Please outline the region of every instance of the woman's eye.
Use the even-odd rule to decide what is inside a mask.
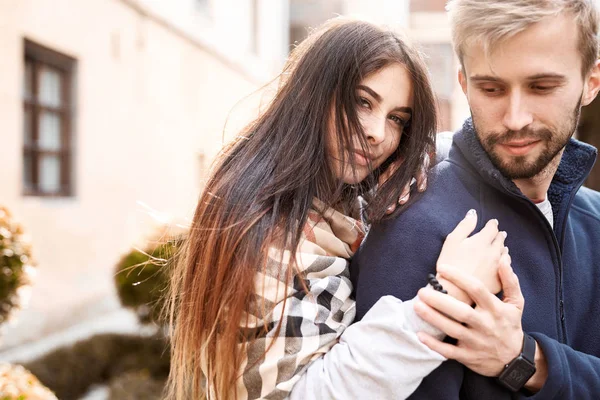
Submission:
[[[359,104],[363,107],[370,109],[371,107],[371,105],[369,101],[363,97],[359,97]]]
[[[405,127],[407,123],[408,122],[404,119],[393,115],[389,117],[389,118],[398,125],[402,127]]]

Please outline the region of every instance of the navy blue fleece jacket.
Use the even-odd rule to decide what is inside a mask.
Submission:
[[[600,193],[581,187],[596,160],[596,148],[572,139],[567,146],[548,193],[554,214],[554,230],[537,207],[494,167],[476,137],[471,120],[467,120],[461,131],[456,133],[449,157],[434,168],[429,187],[422,197],[397,217],[372,227],[365,241],[352,261],[351,271],[356,290],[357,319],[361,318],[381,296],[390,295],[409,301],[425,283],[427,274],[434,271],[437,258],[446,236],[472,207],[479,215],[477,231],[490,219],[498,218],[501,229],[508,232],[506,243],[510,250],[513,269],[518,276],[525,300],[522,328],[537,340],[547,359],[549,376],[542,390],[529,399],[598,399],[600,395]],[[524,397],[524,393],[511,394],[491,378],[480,376],[454,361],[447,361],[426,378],[410,399],[507,399]]]

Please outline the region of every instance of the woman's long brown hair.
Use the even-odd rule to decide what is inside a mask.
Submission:
[[[168,309],[170,320],[172,347],[171,370],[167,397],[175,399],[198,399],[208,395],[220,400],[232,398],[248,339],[242,336],[240,327],[253,299],[255,274],[266,265],[266,251],[270,246],[290,250],[292,261],[313,199],[318,198],[325,204],[348,212],[359,194],[369,198],[367,213],[373,223],[385,217],[387,207],[397,200],[403,187],[417,173],[426,153],[432,151],[436,126],[435,99],[420,55],[394,33],[366,22],[335,19],[314,32],[294,50],[282,73],[278,92],[264,113],[222,152],[199,200],[183,257],[173,270]],[[406,67],[413,79],[414,110],[410,126],[404,130],[399,147],[386,163],[361,184],[353,186],[344,185],[335,175],[327,152],[330,129],[335,129],[338,149],[351,148],[357,135],[365,149],[367,144],[357,113],[357,87],[361,80],[392,63],[400,63]],[[404,164],[373,194],[377,177],[384,168],[401,156]],[[288,267],[283,273],[289,278],[291,272]],[[345,154],[340,152],[339,158],[344,160]]]

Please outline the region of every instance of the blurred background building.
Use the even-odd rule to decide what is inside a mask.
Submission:
[[[425,53],[439,101],[441,130],[456,130],[470,112],[456,79],[457,61],[453,56],[444,0],[168,0],[4,0],[0,2],[0,40],[2,73],[0,77],[0,118],[2,122],[0,156],[0,202],[12,210],[30,232],[39,269],[29,308],[19,314],[17,323],[6,328],[0,352],[107,314],[119,307],[113,284],[114,265],[125,251],[143,242],[164,219],[183,220],[190,217],[211,161],[221,146],[224,132],[234,131],[256,112],[255,102],[238,103],[275,77],[293,44],[301,41],[311,28],[336,15],[355,15],[402,27]],[[584,111],[579,138],[600,146],[600,100]],[[598,166],[589,183],[600,190],[600,174]]]
[[[7,328],[2,342],[5,348],[26,342],[118,308],[112,276],[119,256],[148,237],[163,218],[183,219],[191,214],[210,161],[221,146],[225,123],[234,104],[261,86],[281,65],[288,53],[287,20],[288,7],[283,3],[232,0],[210,1],[188,0],[169,1],[137,0],[4,0],[0,2],[0,40],[2,73],[0,77],[0,119],[2,123],[0,162],[0,201],[15,213],[31,235],[39,268],[29,308],[18,315],[18,323]]]

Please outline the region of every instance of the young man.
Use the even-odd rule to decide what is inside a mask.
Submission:
[[[393,295],[406,301],[426,281],[428,273],[435,271],[435,260],[447,235],[470,207],[478,211],[480,224],[494,217],[508,234],[506,241],[519,282],[500,276],[504,289],[503,300],[484,290],[480,283],[464,277],[451,268],[438,267],[440,281],[447,290],[463,290],[477,306],[473,308],[430,289],[422,290],[416,308],[417,314],[458,341],[440,342],[425,334],[419,335],[423,342],[449,359],[423,381],[411,398],[468,399],[501,399],[529,395],[541,399],[579,399],[600,397],[600,197],[600,193],[581,187],[596,159],[596,149],[573,139],[582,106],[589,104],[600,90],[600,68],[598,58],[598,13],[593,0],[454,0],[449,3],[454,45],[462,67],[458,77],[469,103],[472,116],[455,135],[449,158],[434,168],[429,187],[421,199],[393,219],[372,228],[352,265],[359,319],[383,295]],[[476,350],[477,357],[464,357],[465,349]]]

